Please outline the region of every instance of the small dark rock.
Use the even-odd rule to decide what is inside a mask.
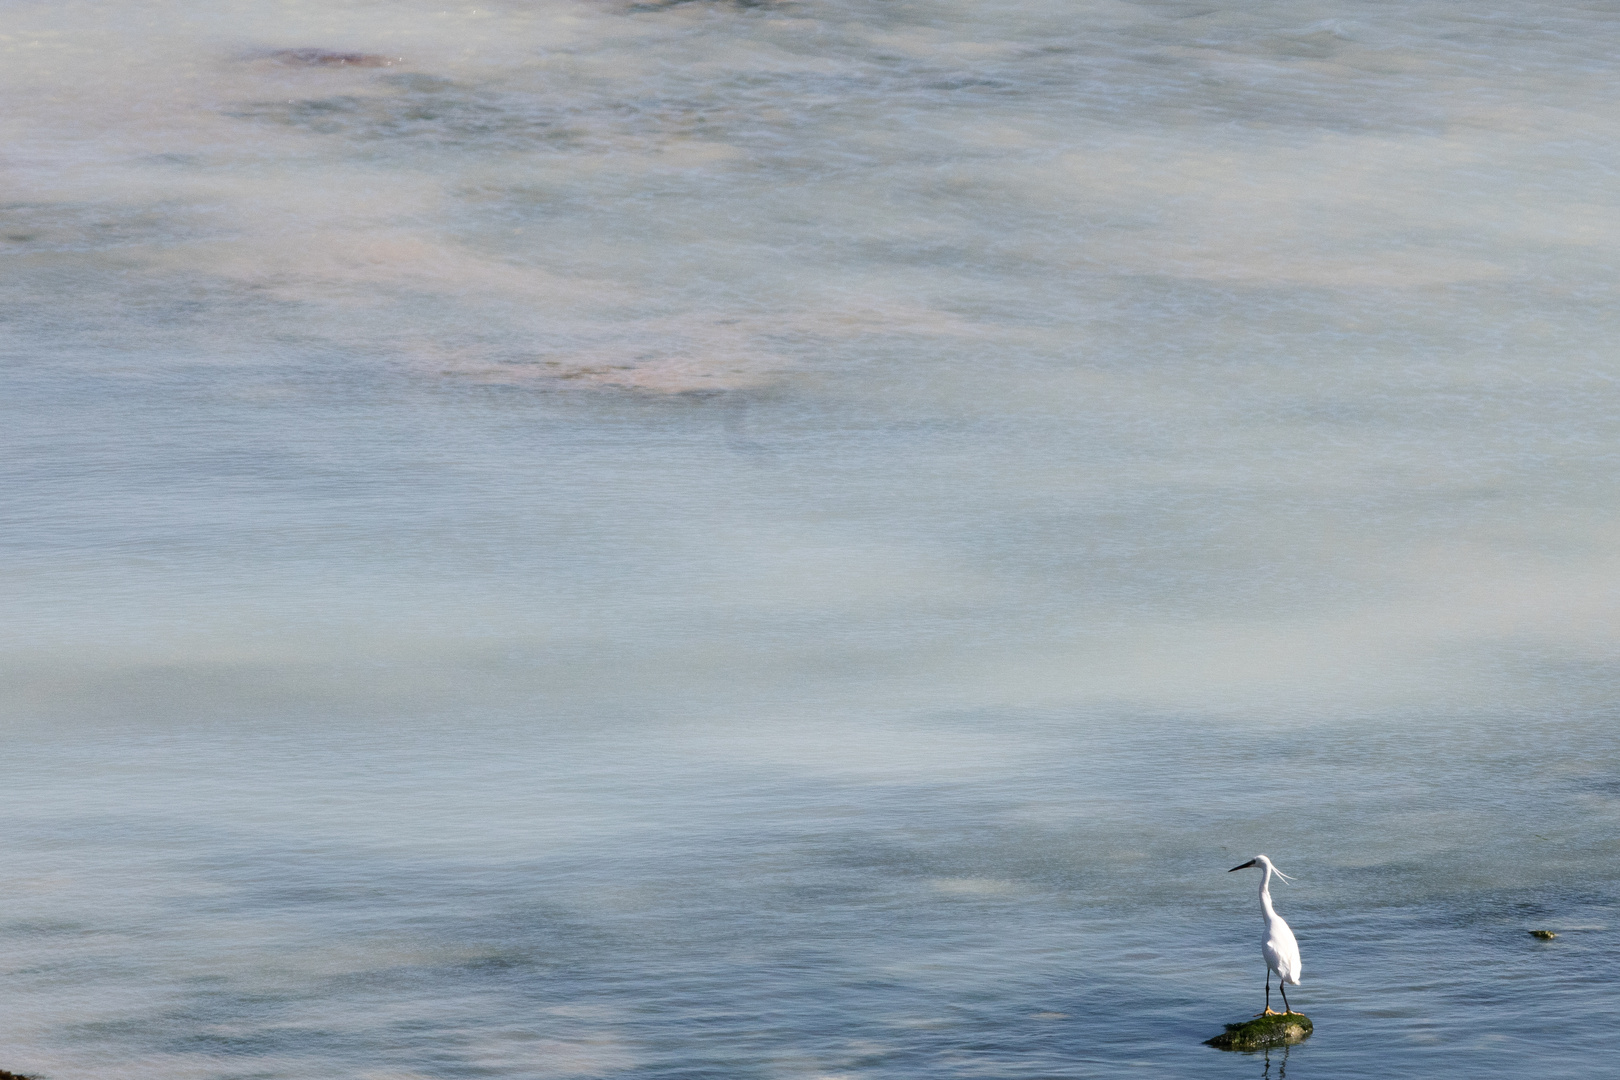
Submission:
[[[399,62],[401,58],[372,54],[331,51],[313,48],[280,49],[267,54],[267,58],[288,66],[325,67],[387,67]]]
[[[0,1069],[0,1080],[33,1080],[21,1074],[16,1074],[6,1070]]]
[[[1308,1037],[1313,1031],[1312,1021],[1301,1013],[1287,1013],[1261,1016],[1245,1022],[1226,1025],[1226,1031],[1206,1041],[1206,1045],[1225,1050],[1250,1051],[1296,1044]]]
[[[1551,931],[1542,929],[1527,931],[1531,936],[1543,941],[1552,940],[1559,935]]]

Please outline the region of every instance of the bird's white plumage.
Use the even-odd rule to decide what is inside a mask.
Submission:
[[[1258,891],[1265,925],[1262,938],[1262,952],[1267,965],[1284,983],[1299,985],[1302,966],[1298,944],[1292,931],[1286,922],[1274,909],[1269,890],[1269,885],[1273,874],[1282,875],[1265,855],[1259,855],[1255,860],[1265,871]]]

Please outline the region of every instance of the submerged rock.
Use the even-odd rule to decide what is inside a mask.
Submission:
[[[1552,940],[1559,935],[1551,931],[1542,929],[1527,931],[1531,936],[1541,940]]]
[[[318,67],[387,67],[399,62],[402,58],[373,54],[334,51],[312,48],[280,49],[266,54],[267,58],[284,65]]]
[[[1220,1049],[1244,1051],[1291,1045],[1301,1042],[1312,1033],[1313,1025],[1309,1018],[1299,1012],[1261,1016],[1245,1022],[1226,1025],[1225,1033],[1206,1040],[1206,1044]]]

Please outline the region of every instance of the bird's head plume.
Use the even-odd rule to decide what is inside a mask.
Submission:
[[[1285,874],[1271,862],[1268,856],[1261,854],[1243,864],[1232,868],[1231,872],[1248,868],[1259,868],[1271,870],[1273,874],[1286,883],[1292,883],[1292,878]]]

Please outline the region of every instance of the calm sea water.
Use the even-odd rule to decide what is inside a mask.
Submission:
[[[0,473],[4,810],[0,846],[0,1067],[60,1080],[580,1078],[1604,1077],[1620,1032],[1620,625],[1619,8],[1601,3],[808,0],[768,3],[494,0],[476,7],[392,0],[16,0],[0,5]],[[1305,983],[1290,995],[1317,1033],[1285,1055],[1221,1054],[1200,1042],[1262,1005],[1255,876],[1224,871],[1263,850],[1299,880],[1274,892],[1303,945]]]

